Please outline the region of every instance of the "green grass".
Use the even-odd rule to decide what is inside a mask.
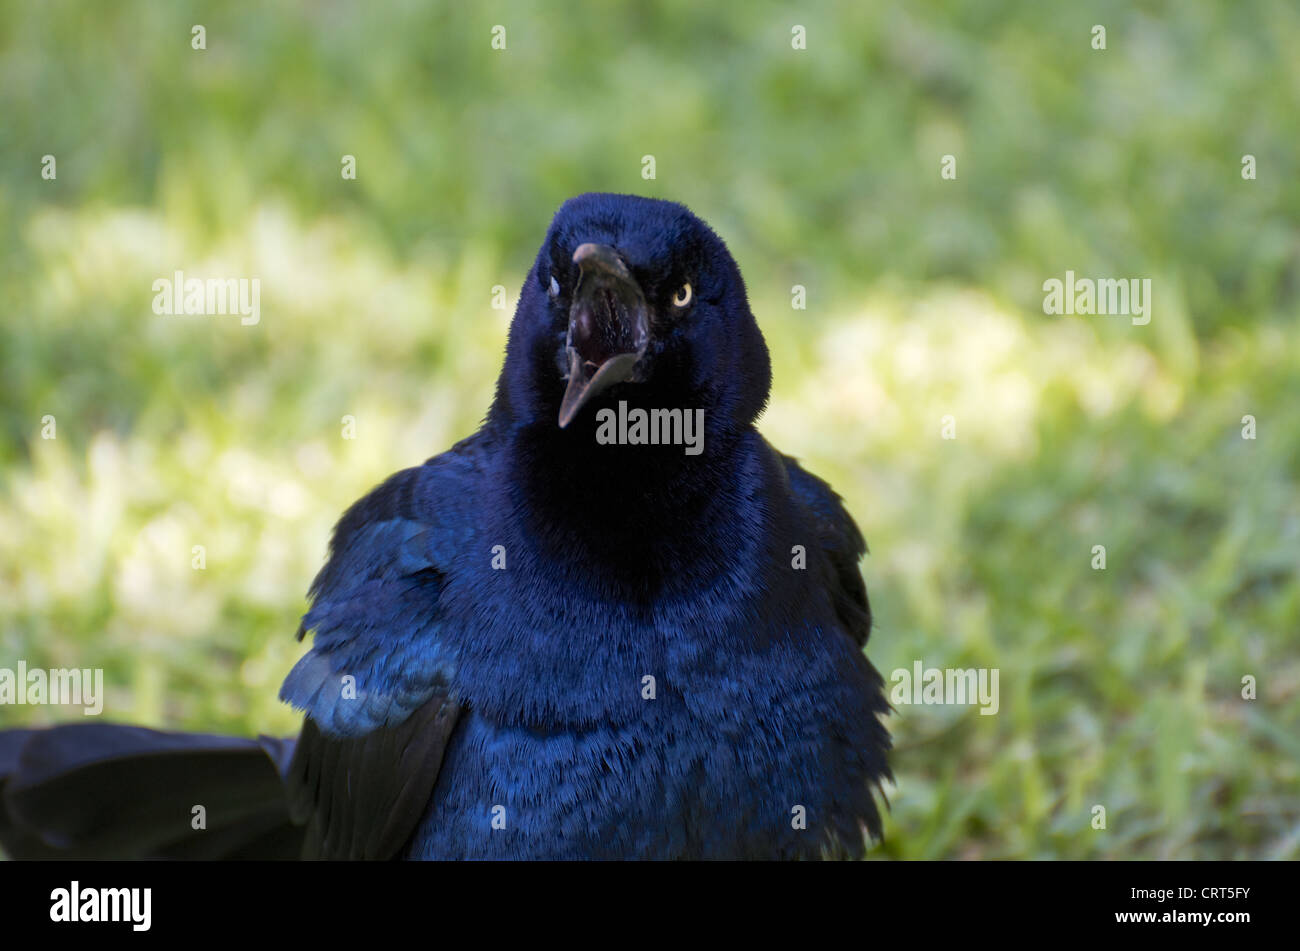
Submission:
[[[882,858],[1300,858],[1300,332],[1300,168],[1294,131],[1300,16],[1292,3],[1102,3],[1058,9],[1027,1],[956,8],[936,2],[849,4],[598,5],[563,18],[527,3],[480,11],[414,2],[363,15],[336,4],[51,4],[0,9],[0,665],[104,667],[111,719],[243,733],[293,731],[297,719],[274,696],[301,647],[291,637],[334,519],[370,485],[471,433],[489,403],[510,313],[489,306],[494,284],[515,295],[555,206],[581,190],[630,191],[688,202],[730,242],[773,353],[776,388],[762,430],[840,490],[872,545],[864,569],[878,621],[868,653],[884,673],[913,665],[999,668],[1002,708],[902,707],[894,718],[896,785]],[[261,278],[262,322],[154,316],[151,281],[174,271]],[[1043,315],[1042,281],[1065,273],[1153,279],[1153,321]],[[56,722],[80,714],[50,707],[0,707],[3,724]],[[808,27],[809,50],[790,50],[791,24]],[[940,156],[957,155],[958,180],[940,180]],[[207,26],[207,51],[189,48],[192,23]],[[341,155],[357,155],[358,180],[340,179]],[[1092,24],[1107,25],[1108,49],[1090,49]],[[807,286],[808,310],[790,308],[791,285]],[[507,26],[507,51],[488,48],[496,23]],[[1244,153],[1257,156],[1258,180],[1241,179]],[[39,178],[45,153],[58,160],[56,181]],[[642,155],[656,155],[657,179],[640,178]],[[57,439],[39,437],[45,414],[57,417]],[[206,547],[207,570],[191,569],[192,546]],[[343,416],[356,417],[357,439],[341,439]],[[1106,546],[1106,570],[1092,569],[1093,545]],[[1241,698],[1246,675],[1258,678],[1257,699]],[[940,438],[945,415],[956,418],[957,439]],[[1249,413],[1259,438],[1240,438]]]

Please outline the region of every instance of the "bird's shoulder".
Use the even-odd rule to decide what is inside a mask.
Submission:
[[[396,473],[349,508],[335,528],[327,561],[310,588],[311,605],[298,634],[313,633],[312,647],[287,676],[280,697],[306,713],[286,775],[292,818],[305,827],[304,856],[314,858],[384,859],[400,854],[424,813],[463,707],[449,686],[454,672],[454,640],[441,602],[446,572],[473,529],[473,500],[479,489],[488,451],[481,436],[470,438],[422,465]]]
[[[796,459],[771,448],[798,509],[817,542],[817,550],[808,552],[809,558],[820,562],[839,620],[858,644],[865,644],[870,632],[872,619],[866,587],[858,566],[867,549],[866,541],[839,494],[824,480],[802,467]]]
[[[446,572],[474,533],[473,501],[479,490],[488,451],[481,437],[471,437],[421,465],[397,472],[348,508],[334,529],[327,560],[308,590],[311,604],[300,625],[299,638],[312,632],[313,646],[286,678],[280,697],[306,713],[327,733],[356,736],[380,725],[400,721],[424,703],[449,676],[451,663],[443,629],[447,618],[439,608]]]

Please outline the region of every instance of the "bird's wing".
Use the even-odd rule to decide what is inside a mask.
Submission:
[[[866,542],[856,524],[845,508],[841,498],[825,481],[803,469],[794,458],[780,454],[794,495],[807,510],[816,529],[817,539],[828,566],[827,587],[832,594],[837,614],[847,630],[859,645],[865,645],[870,633],[872,618],[866,587],[857,564],[867,549]]]
[[[426,810],[446,748],[462,709],[448,687],[453,661],[449,619],[441,601],[446,568],[466,541],[470,526],[465,504],[478,476],[474,448],[464,443],[423,465],[397,473],[350,508],[335,528],[329,559],[311,586],[312,604],[298,633],[314,632],[313,647],[288,674],[280,697],[307,714],[286,778],[294,820],[308,825],[304,858],[386,859],[398,855]]]

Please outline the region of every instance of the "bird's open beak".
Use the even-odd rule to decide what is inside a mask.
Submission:
[[[580,266],[580,276],[571,307],[566,347],[569,362],[568,383],[559,412],[559,427],[566,427],[582,407],[600,392],[617,383],[633,380],[638,362],[644,354],[649,338],[649,314],[644,294],[624,262],[612,247],[585,242],[576,249],[572,260]]]

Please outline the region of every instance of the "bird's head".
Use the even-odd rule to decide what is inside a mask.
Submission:
[[[704,410],[708,430],[722,434],[751,424],[766,403],[770,385],[770,363],[766,346],[749,307],[743,280],[722,239],[681,204],[626,195],[586,194],[566,201],[556,214],[524,286],[514,318],[494,411],[522,422],[571,429],[589,427],[598,408],[623,402],[646,409]]]

